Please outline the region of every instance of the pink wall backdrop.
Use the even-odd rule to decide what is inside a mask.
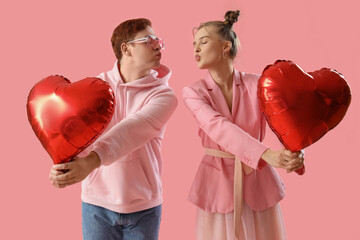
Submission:
[[[181,91],[184,86],[204,76],[205,72],[197,69],[193,58],[192,41],[192,28],[201,22],[209,20],[222,20],[226,10],[241,9],[242,15],[234,27],[240,38],[242,47],[235,64],[238,69],[246,72],[261,73],[264,67],[278,59],[290,59],[307,71],[313,71],[322,67],[334,68],[345,75],[352,89],[353,97],[350,109],[342,122],[322,139],[306,150],[307,173],[303,177],[279,171],[287,188],[287,197],[281,202],[289,240],[318,239],[360,239],[359,218],[360,211],[359,142],[360,100],[358,94],[360,87],[359,81],[360,53],[359,5],[357,0],[305,0],[299,1],[279,0],[203,1],[101,1],[42,1],[38,0],[28,1],[1,1],[0,12],[1,37],[0,52],[2,80],[0,89],[1,105],[1,179],[0,216],[1,224],[0,239],[81,239],[81,205],[79,184],[60,190],[54,188],[47,179],[52,162],[35,136],[27,120],[26,107],[27,96],[32,86],[44,77],[53,74],[61,74],[74,81],[111,69],[115,60],[110,43],[111,32],[121,22],[130,18],[146,17],[152,20],[155,32],[166,41],[167,47],[163,54],[163,63],[172,68],[173,74],[171,85],[179,98],[179,106],[169,123],[163,144],[164,166],[163,180],[164,190],[164,201],[160,240],[194,240],[195,207],[185,199],[203,152],[197,133],[196,123],[182,102]],[[269,129],[265,142],[274,149],[281,147],[274,134]]]

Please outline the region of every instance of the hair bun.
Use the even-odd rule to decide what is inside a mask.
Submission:
[[[238,21],[238,18],[240,14],[240,11],[238,10],[234,11],[227,11],[225,15],[225,17],[224,24],[230,27],[230,28],[232,27],[234,23]]]

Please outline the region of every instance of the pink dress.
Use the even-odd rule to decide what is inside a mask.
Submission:
[[[239,240],[287,240],[285,228],[279,203],[272,207],[262,211],[256,211],[250,208],[245,202],[243,206],[243,213],[241,221]],[[219,213],[209,213],[198,207],[196,219],[196,240],[236,240],[234,233],[234,219],[233,212],[225,214]]]
[[[234,209],[239,203],[234,203],[234,158],[218,157],[205,154],[201,162],[190,191],[188,199],[198,207],[197,220],[197,240],[220,240],[235,239],[235,227],[238,231],[239,239],[254,240],[264,239],[269,240],[279,240],[286,239],[285,229],[280,208],[278,203],[285,195],[284,186],[276,171],[261,158],[262,153],[268,148],[262,142],[265,133],[266,121],[259,108],[257,97],[257,82],[259,75],[242,73],[234,69],[233,80],[233,99],[232,110],[230,111],[221,90],[208,72],[205,78],[190,84],[183,89],[183,95],[184,103],[191,112],[199,125],[199,134],[203,147],[231,154],[248,168],[252,168],[252,172],[243,176],[243,198],[241,219],[234,227]]]

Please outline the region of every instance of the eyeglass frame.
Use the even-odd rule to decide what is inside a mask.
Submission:
[[[165,48],[165,43],[162,39],[157,37],[153,35],[148,35],[142,38],[131,40],[127,42],[126,43],[126,44],[131,43],[147,43],[147,46],[153,47],[156,45],[154,44],[159,44],[160,47],[163,51]],[[150,37],[155,43],[152,44],[154,45],[149,45],[148,40]]]

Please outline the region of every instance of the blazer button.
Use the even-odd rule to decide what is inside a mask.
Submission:
[[[252,162],[250,162],[252,161],[246,158],[244,158],[249,166],[250,165],[251,165]]]

